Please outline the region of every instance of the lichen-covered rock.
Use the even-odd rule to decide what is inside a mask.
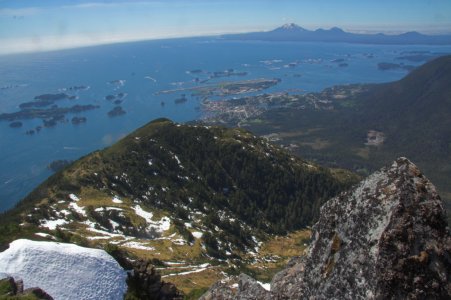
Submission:
[[[441,200],[432,184],[415,165],[405,158],[400,158],[389,167],[375,173],[366,179],[355,189],[330,200],[321,208],[320,217],[312,232],[313,240],[307,256],[275,276],[271,288],[274,298],[289,299],[451,299],[451,241]]]
[[[163,300],[167,300],[171,299],[175,300],[179,300],[183,299],[183,294],[178,290],[174,284],[167,282],[161,281],[161,275],[149,261],[138,260],[132,263],[133,267],[133,272],[129,272],[127,281],[129,289],[128,294],[141,299]]]
[[[256,281],[256,280],[245,274],[240,274],[238,281],[238,288],[237,295],[235,299],[249,300],[253,300],[257,299],[262,300],[267,300],[272,299],[271,295],[268,291],[263,288],[261,284]]]
[[[218,281],[212,286],[210,288],[206,293],[199,298],[199,300],[233,300],[235,296],[235,292],[233,290],[228,284],[224,282]]]
[[[251,277],[245,274],[240,274],[237,279],[237,288],[233,288],[234,285],[231,283],[236,282],[234,278],[228,281],[215,283],[199,300],[264,300],[268,300],[273,299],[271,293],[263,288],[261,284]]]
[[[334,299],[451,299],[451,238],[441,200],[432,184],[415,165],[405,158],[399,158],[392,165],[373,174],[359,184],[355,189],[330,200],[321,208],[319,220],[312,229],[312,242],[306,255],[292,259],[284,270],[278,273],[272,280],[270,292],[259,293],[253,289],[252,279],[245,279],[233,297],[221,298],[221,290],[217,289],[212,299]]]
[[[0,279],[0,299],[18,299],[16,300],[25,299],[48,300],[53,300],[53,298],[43,290],[37,287],[29,288],[24,290],[24,285],[21,279],[16,280],[12,277],[8,277],[6,278]],[[0,276],[2,276],[1,272]]]

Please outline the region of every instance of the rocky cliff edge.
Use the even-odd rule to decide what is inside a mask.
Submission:
[[[451,299],[451,239],[442,202],[434,186],[411,161],[405,158],[399,158],[392,165],[374,173],[352,190],[330,200],[321,208],[320,218],[312,229],[312,242],[307,254],[290,262],[287,267],[275,276],[271,283],[271,292],[257,287],[258,283],[248,276],[240,276],[238,288],[233,289],[222,282],[215,285],[200,299],[370,299]]]

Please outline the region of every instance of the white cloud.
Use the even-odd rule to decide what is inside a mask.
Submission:
[[[123,3],[108,3],[96,2],[92,2],[90,3],[83,3],[71,5],[62,6],[62,8],[78,8],[83,9],[88,8],[92,8],[111,7],[115,7],[125,4]]]
[[[148,5],[163,4],[168,5],[168,3],[167,2],[159,1],[125,1],[121,2],[93,2],[83,3],[71,5],[62,6],[62,8],[76,8],[83,9],[98,8],[119,7],[124,7],[137,6]]]
[[[36,36],[25,38],[16,38],[2,39],[0,46],[0,55],[46,51],[49,51],[98,45],[138,41],[148,40],[163,39],[199,36],[211,36],[229,33],[236,33],[250,30],[230,30],[226,32],[217,28],[216,29],[194,28],[188,29],[180,32],[179,28],[167,28],[156,31],[156,30],[110,33],[102,33],[88,32],[76,34],[64,35],[40,36]]]

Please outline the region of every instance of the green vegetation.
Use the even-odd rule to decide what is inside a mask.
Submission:
[[[216,126],[178,125],[166,119],[158,119],[137,130],[108,149],[95,152],[71,164],[51,177],[30,194],[12,210],[4,214],[0,220],[0,241],[3,248],[14,239],[25,237],[33,239],[54,239],[86,246],[104,248],[125,267],[127,257],[151,260],[162,268],[161,273],[188,294],[194,289],[202,289],[223,278],[224,260],[236,262],[243,258],[248,261],[239,268],[258,273],[258,270],[248,267],[259,255],[256,250],[260,243],[271,239],[274,234],[283,234],[313,224],[323,202],[355,183],[359,178],[348,171],[326,169],[292,156],[286,151],[242,129],[228,129]],[[153,232],[147,225],[144,218],[135,211],[138,206],[156,222],[163,218],[170,218],[170,228]],[[40,226],[43,220],[62,220],[64,224],[54,230],[46,229]],[[136,237],[131,241],[142,247],[127,246],[121,234]],[[178,261],[189,268],[165,265],[167,261]],[[192,270],[204,269],[186,276],[177,274]],[[273,272],[282,265],[275,263],[267,268]],[[78,195],[79,201],[70,200],[70,194]],[[255,252],[253,258],[245,258],[251,252]],[[113,202],[113,197],[119,197],[120,201]],[[200,267],[207,263],[209,267]]]
[[[30,292],[22,294],[16,294],[17,292],[17,288],[14,283],[9,280],[8,278],[3,278],[5,279],[0,279],[0,300],[37,300],[42,299],[34,294],[35,293]]]
[[[194,300],[199,299],[206,291],[207,293],[208,288],[199,288],[197,289],[193,289],[189,294],[185,295],[185,300]]]
[[[212,228],[216,225],[224,231],[224,238],[235,244],[246,246],[251,245],[250,234],[241,224],[240,220],[251,226],[269,233],[280,233],[301,228],[312,223],[322,203],[357,180],[355,176],[349,176],[346,180],[338,181],[329,170],[315,166],[311,167],[304,161],[293,158],[286,152],[275,147],[243,130],[216,127],[206,128],[202,126],[179,126],[167,120],[157,120],[135,132],[112,147],[101,153],[98,160],[103,169],[97,169],[98,176],[90,175],[83,178],[84,184],[99,185],[99,181],[107,183],[109,189],[129,198],[139,198],[147,206],[173,212],[181,219],[188,221],[188,212],[184,207],[188,206],[205,214],[204,224]],[[220,217],[221,213],[236,217],[235,221]],[[215,252],[215,244],[206,242],[210,245],[211,253]],[[152,186],[152,195],[143,197],[149,190]],[[118,179],[123,173],[127,174],[127,179]],[[98,163],[90,161],[91,166]]]
[[[450,217],[451,205],[451,168],[449,163],[451,159],[451,83],[451,56],[445,56],[430,62],[415,70],[403,79],[392,83],[373,85],[356,85],[333,87],[320,93],[308,94],[299,98],[299,105],[304,104],[308,101],[324,100],[329,103],[327,108],[308,106],[302,110],[287,108],[277,108],[269,110],[257,117],[264,122],[258,123],[252,122],[246,123],[246,128],[258,135],[270,135],[277,142],[288,147],[294,153],[304,158],[329,167],[339,167],[355,171],[365,176],[401,156],[405,156],[414,162],[437,187],[446,204]],[[375,130],[384,134],[386,140],[378,146],[365,145],[369,130]]]
[[[10,281],[9,280],[5,278],[6,279],[0,279],[0,298],[3,297],[7,296],[5,295],[10,295],[14,293],[14,288]]]

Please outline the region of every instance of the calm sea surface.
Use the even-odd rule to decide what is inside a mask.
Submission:
[[[408,73],[404,70],[381,71],[376,67],[379,62],[403,63],[409,65],[418,65],[423,62],[410,62],[396,59],[406,51],[428,51],[436,53],[451,53],[451,47],[409,46],[384,46],[314,43],[291,43],[235,42],[212,39],[178,39],[118,44],[42,53],[0,57],[0,114],[18,111],[20,103],[32,101],[35,96],[50,93],[59,93],[62,89],[74,86],[89,86],[89,90],[65,93],[78,96],[77,100],[63,100],[55,103],[61,107],[83,104],[100,105],[99,109],[81,113],[76,116],[88,118],[85,124],[73,125],[70,121],[74,115],[66,114],[67,123],[59,123],[53,128],[43,128],[38,134],[26,135],[26,131],[43,124],[41,119],[24,120],[22,128],[11,128],[8,121],[0,121],[0,212],[10,208],[40,183],[53,173],[46,168],[50,162],[60,159],[74,160],[92,151],[106,147],[137,128],[156,118],[166,117],[178,122],[183,122],[200,118],[199,99],[189,97],[187,102],[180,104],[173,102],[183,92],[156,96],[157,91],[194,86],[196,76],[201,80],[207,79],[209,72],[233,69],[238,72],[247,72],[246,76],[211,79],[208,83],[261,78],[281,78],[280,84],[265,91],[266,93],[281,91],[319,91],[332,85],[352,83],[373,83],[393,81],[401,78]],[[108,95],[122,93],[128,94],[121,105],[126,112],[124,116],[110,117],[106,113],[116,106],[104,97]],[[198,74],[189,74],[189,70],[203,70]],[[121,80],[122,84],[110,84],[116,80]],[[348,65],[340,67],[340,62]]]

